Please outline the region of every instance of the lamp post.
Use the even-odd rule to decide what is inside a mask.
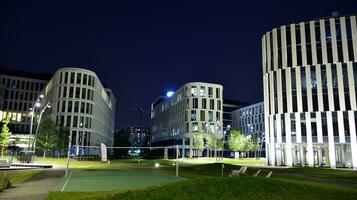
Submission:
[[[223,145],[222,156],[222,160],[223,160],[225,145],[225,137],[227,133],[229,134],[231,128],[232,127],[228,124],[225,131],[223,131]]]
[[[28,147],[28,151],[30,150],[31,144],[31,140],[33,128],[33,124],[35,112],[36,107],[40,107],[41,103],[40,105],[40,98],[41,98],[45,97],[41,94],[37,99],[34,105],[31,109],[30,115],[31,113],[30,129],[29,136]]]
[[[32,142],[31,150],[35,151],[35,147],[36,137],[38,133],[39,128],[42,117],[42,116],[44,112],[47,108],[51,108],[51,101],[49,101],[46,105],[41,111],[39,117],[36,128],[33,141]]]

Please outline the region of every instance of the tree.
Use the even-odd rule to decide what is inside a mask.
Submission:
[[[210,154],[212,149],[215,149],[216,145],[216,142],[217,138],[215,133],[211,131],[208,131],[205,136],[206,142],[208,153],[209,154]]]
[[[195,149],[196,149],[200,152],[202,152],[204,149],[204,136],[202,132],[200,131],[195,134],[194,135],[194,143]]]
[[[38,132],[36,136],[36,144],[37,148],[42,150],[43,152],[43,157],[46,157],[46,152],[48,151],[55,150],[59,143],[59,140],[64,138],[60,138],[59,135],[58,131],[56,130],[57,128],[54,122],[48,117],[47,117],[42,120],[42,121],[38,130]]]
[[[222,158],[223,160],[223,152],[224,146],[223,139],[218,139],[217,142],[216,146],[216,150],[220,152],[220,154],[222,155],[218,156],[220,161]]]
[[[253,150],[254,150],[254,144],[252,138],[253,137],[245,137],[244,144],[245,142],[244,147],[244,152],[245,152],[248,153],[248,158],[249,157],[249,153],[247,152],[249,152]]]
[[[246,148],[246,141],[245,137],[240,130],[232,130],[229,137],[228,138],[228,145],[231,150],[235,152],[235,158],[239,158],[239,152],[241,152],[245,150]]]
[[[2,123],[2,127],[0,135],[0,140],[1,152],[1,156],[5,155],[4,154],[5,149],[9,146],[10,142],[10,137],[12,133],[10,131],[8,127],[8,125],[10,122],[10,115],[11,114],[7,113],[5,118],[4,119]]]
[[[57,145],[57,149],[59,154],[58,155],[58,156],[62,155],[66,155],[68,150],[69,136],[69,129],[66,127],[58,127],[56,128],[57,138],[58,136]]]

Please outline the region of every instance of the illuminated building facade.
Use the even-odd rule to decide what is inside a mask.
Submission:
[[[267,157],[268,164],[273,165],[302,166],[306,165],[311,166],[346,167],[357,168],[357,152],[356,129],[357,122],[356,95],[357,73],[357,35],[356,16],[335,16],[278,27],[266,33],[262,39],[263,76],[264,86],[264,104]]]

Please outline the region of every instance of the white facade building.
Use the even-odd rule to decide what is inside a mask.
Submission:
[[[111,90],[104,87],[95,73],[89,70],[78,68],[61,68],[55,72],[52,78],[48,83],[45,89],[45,101],[51,101],[52,105],[52,119],[60,126],[66,127],[70,130],[70,134],[72,137],[72,154],[76,155],[85,154],[94,154],[93,149],[89,152],[86,146],[100,146],[100,143],[104,143],[108,146],[113,146],[115,115],[115,104],[116,100]]]
[[[7,114],[10,114],[11,120],[9,126],[10,131],[12,132],[11,139],[16,140],[16,145],[22,150],[28,148],[29,135],[30,129],[30,121],[31,117],[30,110],[33,108],[36,101],[38,99],[51,76],[50,74],[36,73],[27,72],[15,70],[0,68],[0,122],[5,118]],[[35,115],[35,119],[37,119],[39,115]]]
[[[357,33],[356,16],[337,16],[333,17],[317,19],[311,21],[281,26],[266,33],[262,39],[265,127],[268,164],[272,165],[303,166],[327,166],[332,168],[341,167],[352,167],[357,169],[357,157],[356,124],[357,114],[356,95],[357,73]]]
[[[168,95],[159,97],[152,105],[151,110],[151,125],[152,143],[157,146],[181,145],[183,157],[187,156],[191,157],[197,155],[197,153],[193,148],[193,135],[201,129],[204,133],[208,128],[216,132],[218,137],[222,138],[222,112],[223,102],[222,98],[223,94],[223,86],[217,84],[198,82],[191,82],[185,84],[173,93],[168,93]]]

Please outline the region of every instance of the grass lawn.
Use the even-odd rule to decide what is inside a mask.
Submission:
[[[228,159],[218,162],[213,159],[202,158],[200,159],[185,159],[179,161],[179,173],[180,179],[175,177],[175,160],[141,160],[140,164],[135,160],[113,160],[110,164],[94,161],[81,161],[71,160],[70,166],[73,172],[65,188],[65,192],[59,192],[65,183],[65,178],[61,181],[54,191],[49,194],[48,200],[94,199],[98,200],[105,199],[124,199],[128,200],[137,199],[203,199],[207,200],[220,199],[320,199],[357,199],[357,187],[340,183],[339,181],[346,183],[357,183],[357,171],[347,170],[336,170],[316,168],[301,168],[279,169],[259,168],[264,164],[265,160],[246,159],[242,160]],[[227,177],[231,171],[241,167],[237,165],[250,165],[245,176],[231,178]],[[54,163],[59,167],[65,167],[65,159],[45,159],[43,163]],[[259,177],[251,177],[257,170],[261,170]],[[224,178],[220,178],[221,174],[222,164],[224,164]],[[271,178],[264,178],[270,171],[274,172]],[[160,168],[153,167],[159,162]]]
[[[41,172],[41,170],[11,170],[13,171],[8,171],[0,172],[0,191],[1,191],[11,186],[11,184],[15,184],[23,182],[37,174]]]
[[[47,199],[52,200],[92,199],[100,200],[102,199],[111,200],[132,200],[136,199],[159,200],[186,200],[190,199],[205,200],[249,199],[317,199],[356,199],[357,191],[352,189],[335,187],[331,185],[309,184],[291,182],[283,180],[269,179],[261,177],[251,177],[244,176],[235,178],[215,178],[195,179],[157,186],[147,187],[142,189],[124,190],[105,192],[51,192]]]
[[[157,170],[92,170],[73,170],[69,179],[63,179],[57,186],[55,190],[61,191],[63,188],[63,191],[107,191],[119,189],[132,189],[147,186],[173,182],[184,180],[183,178],[168,175],[165,173],[161,173]]]
[[[21,183],[27,180],[37,174],[41,172],[43,170],[32,169],[34,170],[15,170],[2,172],[2,174],[9,176],[10,180],[11,183],[14,184]]]

